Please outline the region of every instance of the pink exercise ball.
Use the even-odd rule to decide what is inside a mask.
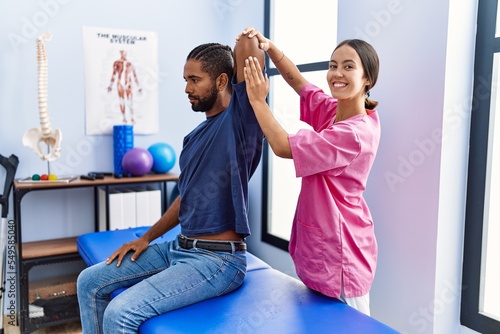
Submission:
[[[130,174],[134,176],[142,176],[150,172],[153,164],[153,158],[151,154],[148,150],[141,148],[132,148],[123,155],[122,162],[122,166],[125,172]]]

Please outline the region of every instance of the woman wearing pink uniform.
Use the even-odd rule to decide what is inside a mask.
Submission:
[[[251,27],[243,33],[249,37],[257,36],[261,50],[265,50],[285,80],[300,96],[300,119],[313,127],[293,134],[288,134],[278,123],[266,103],[269,84],[256,59],[250,58],[246,60],[245,75],[249,99],[262,129],[274,153],[279,157],[293,159],[297,177],[302,177],[302,184],[295,214],[289,248],[298,275],[305,285],[326,295],[337,298],[366,314],[370,315],[369,294],[375,273],[377,258],[377,246],[371,214],[363,196],[368,176],[376,155],[380,137],[380,126],[378,114],[374,109],[378,103],[368,98],[370,89],[376,84],[379,68],[379,60],[376,52],[370,44],[360,40],[347,40],[337,46],[331,56],[327,78],[331,96],[307,81],[292,62],[274,44]]]

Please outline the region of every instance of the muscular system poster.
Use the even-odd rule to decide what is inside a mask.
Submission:
[[[156,32],[90,27],[83,27],[83,38],[85,85],[86,135],[112,134],[113,125],[127,124],[134,126],[134,134],[150,134],[158,132],[158,63],[157,36]]]

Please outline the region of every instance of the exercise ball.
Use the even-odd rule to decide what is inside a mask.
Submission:
[[[136,147],[129,150],[125,153],[122,159],[122,166],[125,172],[130,174],[134,176],[142,176],[150,172],[153,164],[153,158],[151,154],[148,150],[141,148]]]
[[[155,143],[148,148],[148,150],[152,156],[153,160],[152,171],[156,173],[166,173],[172,169],[175,164],[176,160],[176,155],[174,150],[169,144],[165,143]]]

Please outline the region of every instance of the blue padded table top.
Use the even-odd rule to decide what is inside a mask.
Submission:
[[[331,333],[393,334],[398,332],[370,317],[333,298],[328,297],[310,290],[300,281],[271,268],[267,263],[247,252],[247,274],[241,288],[227,295],[211,299],[160,315],[150,319],[141,325],[139,334],[200,333],[233,333],[237,334],[256,333],[268,334],[273,333],[288,334]],[[150,227],[140,227],[122,230],[88,233],[77,238],[77,249],[87,265],[92,265],[104,260],[121,245],[142,235]],[[181,230],[177,228],[156,239],[153,243],[173,240]],[[122,292],[117,290],[113,297]]]
[[[138,227],[128,229],[108,231],[87,233],[82,235],[77,238],[77,249],[83,260],[88,266],[104,261],[109,256],[124,243],[135,239],[139,237],[147,231],[150,227]],[[248,252],[247,253],[247,271],[271,268],[268,264]],[[152,242],[152,244],[171,240],[175,239],[180,232],[180,226],[178,226]]]
[[[77,238],[77,249],[83,260],[88,266],[104,261],[109,256],[119,247],[124,243],[131,241],[139,237],[147,231],[150,227],[144,226],[146,227],[127,228],[129,229],[107,231],[87,233],[82,235]],[[152,242],[155,243],[173,240],[180,232],[180,226],[178,226]]]
[[[269,334],[273,333],[288,334],[333,333],[393,334],[398,332],[370,317],[333,298],[326,297],[307,288],[299,281],[274,269],[255,270],[248,273],[242,286],[237,290],[227,295],[211,299],[160,315],[150,319],[141,325],[140,334],[202,333],[257,333]]]

